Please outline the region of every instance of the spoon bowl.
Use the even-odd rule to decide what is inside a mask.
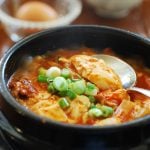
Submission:
[[[134,70],[130,65],[118,58],[113,56],[101,54],[97,54],[99,55],[95,55],[93,56],[99,59],[103,59],[107,65],[113,69],[118,75],[121,81],[124,88],[126,89],[134,86],[136,82],[136,74]]]
[[[94,57],[99,59],[103,59],[107,65],[113,69],[118,75],[122,83],[123,87],[124,88],[128,90],[129,91],[135,91],[139,93],[144,94],[146,96],[150,97],[150,90],[142,89],[143,88],[134,87],[135,84],[137,79],[136,74],[134,70],[130,65],[118,58],[113,56],[102,54],[97,54],[99,55],[94,55]]]

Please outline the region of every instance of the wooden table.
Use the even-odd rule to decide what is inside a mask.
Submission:
[[[73,24],[89,24],[104,25],[121,28],[126,29],[131,31],[136,32],[147,37],[150,37],[150,0],[143,0],[143,2],[141,6],[131,11],[131,13],[126,17],[122,19],[114,19],[116,20],[110,19],[105,19],[100,17],[96,15],[92,9],[86,4],[86,0],[83,0],[83,10],[81,14],[78,18],[78,19],[73,22]],[[2,57],[3,53],[8,50],[8,48],[14,44],[8,37],[5,32],[1,24],[0,27],[0,57]]]

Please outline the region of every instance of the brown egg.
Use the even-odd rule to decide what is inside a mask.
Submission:
[[[27,2],[22,5],[18,10],[16,14],[16,18],[24,20],[33,21],[47,21],[56,19],[58,15],[56,11],[49,5],[45,3],[38,1],[29,1],[31,2]]]

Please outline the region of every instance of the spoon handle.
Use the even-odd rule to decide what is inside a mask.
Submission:
[[[150,90],[148,90],[141,88],[136,87],[132,87],[127,90],[138,92],[145,95],[146,96],[150,98]]]

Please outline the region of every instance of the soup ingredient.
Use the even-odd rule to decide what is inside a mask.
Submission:
[[[48,88],[47,88],[49,92],[53,94],[54,92],[55,94],[56,90],[54,87],[52,81],[50,84],[49,82]]]
[[[48,78],[44,75],[39,75],[38,77],[38,81],[41,82],[47,82],[48,80],[47,81]]]
[[[90,95],[91,96],[88,96],[89,99],[91,103],[95,103],[96,101],[95,97]]]
[[[77,95],[86,95],[93,96],[97,94],[98,90],[98,88],[93,84],[89,82],[86,83],[84,79],[81,79],[81,77],[76,79],[73,78],[73,75],[70,69],[65,68],[61,69],[57,67],[51,67],[48,69],[47,70],[41,67],[38,71],[38,81],[40,82],[44,82],[48,84],[48,91],[52,93],[56,93],[60,96],[68,96],[70,99],[71,100],[75,99]]]
[[[131,101],[125,100],[122,101],[122,102],[116,110],[114,114],[114,116],[120,119],[122,121],[120,122],[125,122],[131,120],[132,120],[133,117],[132,116],[135,105],[135,103]]]
[[[61,74],[61,76],[65,78],[69,78],[71,75],[71,73],[69,69],[65,68],[63,68]]]
[[[56,77],[53,82],[53,85],[56,89],[57,90],[61,92],[62,91],[67,91],[68,89],[68,84],[66,80],[62,77]]]
[[[104,105],[100,107],[103,113],[103,117],[108,117],[112,115],[114,111],[112,107],[106,106]]]
[[[39,70],[39,75],[41,75],[45,76],[46,74],[46,68],[45,70],[42,66]]]
[[[93,96],[97,95],[98,91],[99,91],[97,87],[93,84],[89,82],[87,82],[87,85],[85,90],[85,94],[88,95]]]
[[[115,108],[119,106],[123,100],[130,100],[130,96],[129,95],[125,89],[119,89],[115,91],[110,90],[106,90],[101,92],[96,95],[96,98],[99,102],[112,107]]]
[[[109,106],[97,104],[95,107],[95,105],[92,107],[91,108],[89,111],[89,116],[94,117],[108,117],[112,115],[114,111],[113,108],[109,107]]]
[[[109,117],[111,118],[107,118],[103,120],[99,120],[95,122],[95,126],[108,126],[121,124],[121,122],[119,118],[115,117]]]
[[[84,94],[86,88],[85,81],[83,80],[78,80],[80,81],[72,82],[70,85],[70,89],[72,89],[75,93],[79,95]]]
[[[67,117],[67,116],[63,110],[59,105],[58,103],[54,103],[53,106],[49,100],[43,100],[41,101],[39,102],[41,103],[37,103],[32,107],[32,111],[33,111],[38,114],[45,117],[50,118],[54,120],[60,121],[62,122],[66,122],[68,118]],[[44,107],[39,107],[39,106],[43,106]]]
[[[119,84],[115,84],[113,76],[115,76],[114,72],[108,68],[100,65],[100,62],[90,57],[85,48],[83,55],[77,55],[77,51],[73,53],[72,51],[60,51],[55,52],[50,55],[44,55],[40,56],[40,60],[36,57],[32,59],[31,65],[32,69],[29,71],[25,71],[29,69],[27,66],[18,70],[11,78],[8,85],[11,91],[13,96],[22,104],[27,108],[39,115],[43,116],[62,122],[76,124],[83,124],[103,126],[122,123],[141,117],[145,116],[150,114],[150,99],[148,98],[142,97],[136,93],[129,93],[121,87],[118,90]],[[101,79],[101,83],[103,83],[100,88],[92,81],[96,81],[96,79]],[[64,57],[65,63],[57,60],[58,56]],[[105,90],[103,86],[105,82],[109,88]],[[89,80],[88,77],[93,73],[93,80]],[[108,77],[112,75],[111,82],[107,81],[107,77]],[[73,63],[73,57],[77,59]],[[92,65],[96,69],[92,71]],[[100,69],[101,69],[101,72],[95,72]],[[47,75],[47,73],[50,69],[50,74]],[[101,73],[99,78],[98,78],[96,77],[100,75],[97,73]],[[109,85],[108,83],[113,84],[113,86]],[[81,58],[80,63],[78,60]],[[140,73],[142,68],[140,67]],[[73,56],[70,58],[71,54]],[[101,77],[106,77],[104,78],[100,78]],[[138,65],[135,67],[139,67]],[[104,79],[104,83],[102,82]],[[111,88],[113,87],[117,89]]]
[[[46,76],[53,79],[54,78],[60,76],[61,72],[61,70],[57,67],[53,67],[49,68],[46,72]]]
[[[68,107],[69,107],[69,103],[66,98],[61,98],[60,100],[59,98],[59,103],[60,107],[64,109]]]
[[[16,13],[16,18],[24,20],[33,21],[48,21],[56,19],[58,15],[56,11],[49,5],[43,2],[37,1],[30,1],[25,3],[20,7]]]
[[[86,121],[88,118],[87,119],[88,115],[88,110],[90,106],[90,104],[89,100],[86,96],[82,95],[78,96],[74,99],[74,100],[70,102],[70,106],[66,111],[66,112],[71,120],[75,123],[77,123],[81,124],[85,122],[86,124]]]
[[[100,90],[105,90],[110,89],[114,90],[122,88],[122,84],[119,77],[118,76],[111,68],[107,66],[103,60],[94,58],[90,56],[84,55],[76,55],[72,57],[71,58],[70,60],[73,65],[77,71],[79,75],[80,75],[96,85]]]
[[[66,95],[72,100],[76,98],[77,94],[73,91],[69,89],[68,90]]]
[[[88,113],[90,117],[100,117],[104,114],[103,113],[100,109],[96,108],[91,108],[93,109],[90,109]]]

